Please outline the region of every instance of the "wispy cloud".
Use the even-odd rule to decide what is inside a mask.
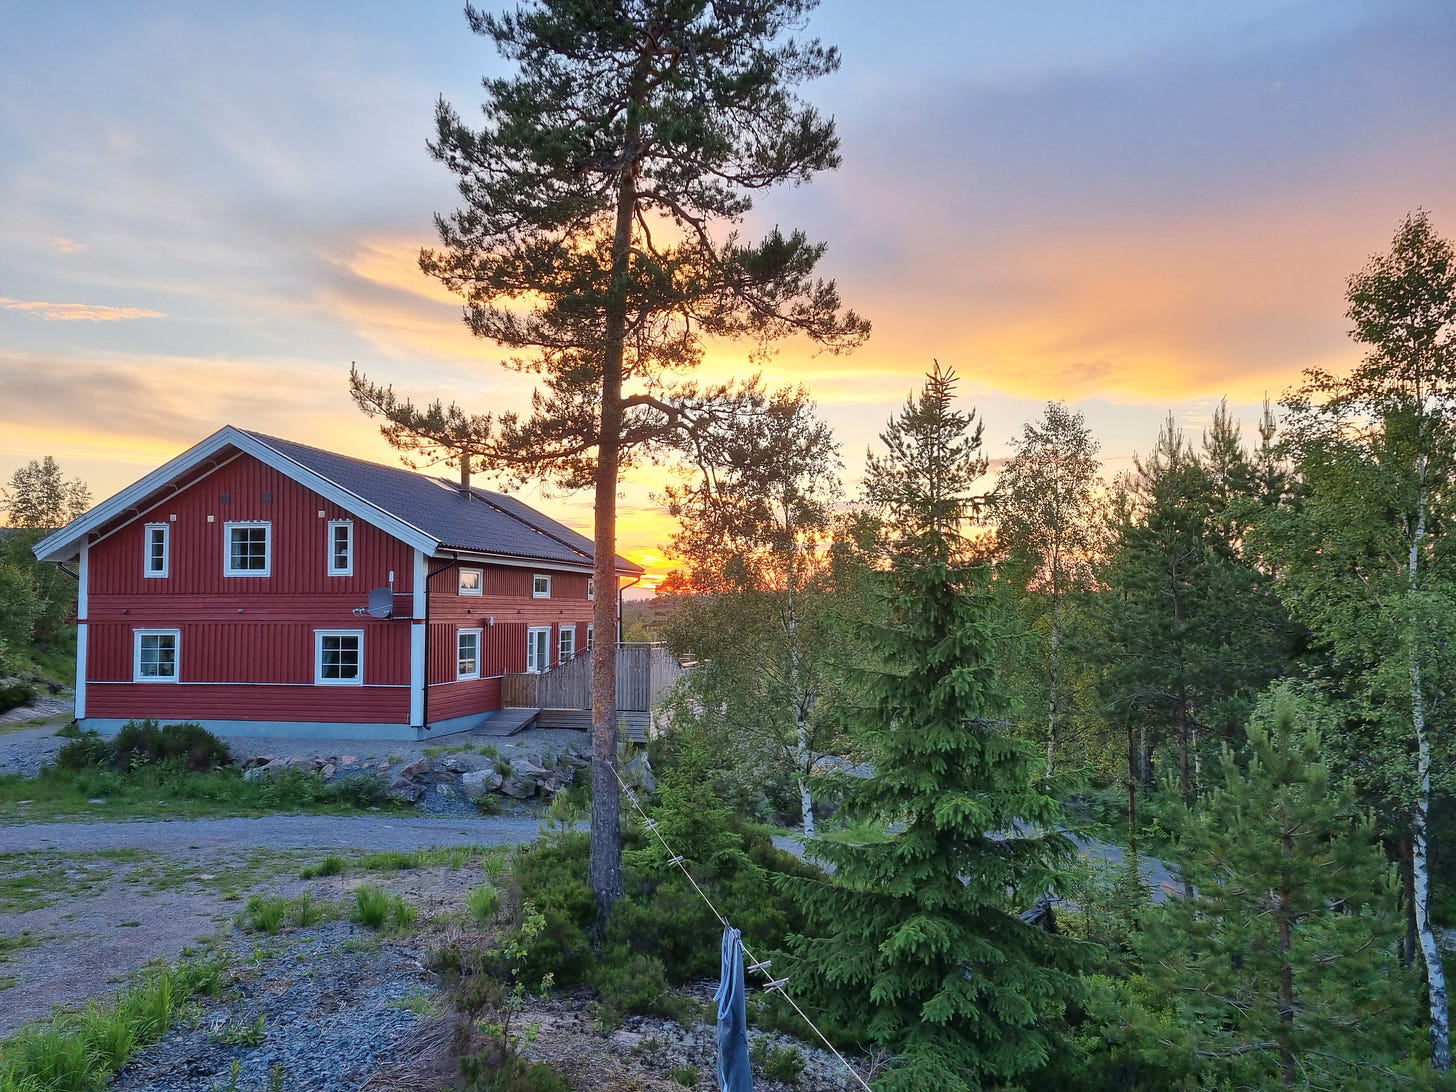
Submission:
[[[70,238],[57,236],[50,240],[52,247],[64,254],[75,253],[89,248],[89,244],[79,242]]]
[[[0,307],[37,315],[46,320],[108,322],[144,318],[159,318],[166,317],[165,313],[148,309],[87,304],[21,300],[0,296]]]

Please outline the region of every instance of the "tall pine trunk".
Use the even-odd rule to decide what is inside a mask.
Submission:
[[[618,616],[615,519],[621,439],[623,373],[629,269],[640,124],[636,110],[630,108],[623,143],[623,164],[618,182],[610,284],[606,313],[599,434],[594,503],[594,580],[597,591],[593,612],[594,644],[592,671],[592,816],[588,880],[597,905],[599,931],[603,930],[612,910],[624,893],[617,756],[616,663]],[[633,88],[640,97],[640,79]]]

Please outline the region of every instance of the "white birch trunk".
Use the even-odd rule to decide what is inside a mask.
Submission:
[[[1418,638],[1419,618],[1412,617],[1409,643],[1412,722],[1417,746],[1418,766],[1418,795],[1412,827],[1412,873],[1417,934],[1426,968],[1430,1014],[1430,1034],[1433,1069],[1445,1073],[1450,1067],[1450,1032],[1446,982],[1440,947],[1429,916],[1430,884],[1428,854],[1428,823],[1431,795],[1431,744],[1426,728]],[[1418,518],[1408,557],[1408,590],[1413,599],[1418,591],[1420,551],[1426,529],[1426,456],[1419,456]]]

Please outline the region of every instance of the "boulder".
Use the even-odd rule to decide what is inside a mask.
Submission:
[[[244,772],[243,779],[252,782],[273,781],[277,779],[279,771],[284,768],[285,764],[282,760],[273,758],[261,765],[254,766]]]
[[[399,777],[389,787],[389,795],[395,799],[411,804],[418,803],[428,791],[428,787]]]
[[[336,769],[335,763],[331,762],[327,762],[320,768],[320,779],[325,782],[331,781],[335,775]]]
[[[462,774],[494,768],[496,760],[492,757],[470,752],[459,752],[446,754],[441,761],[441,765],[447,770]]]
[[[477,801],[488,794],[499,790],[504,780],[502,773],[492,764],[491,768],[466,772],[461,777],[461,786],[467,797],[473,801]]]
[[[422,757],[404,766],[399,770],[398,775],[401,779],[411,780],[425,776],[431,773],[433,769],[433,764],[429,756]]]
[[[538,786],[548,775],[548,771],[542,766],[523,756],[511,760],[508,771],[504,776],[500,791],[504,794],[517,799],[528,799],[536,794]]]
[[[655,780],[646,751],[640,751],[630,757],[622,767],[622,779],[630,786],[648,793],[655,792]]]

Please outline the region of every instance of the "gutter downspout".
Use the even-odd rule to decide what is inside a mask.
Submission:
[[[424,645],[424,674],[421,713],[422,729],[430,732],[429,715],[429,693],[430,689],[429,670],[430,636],[430,610],[431,596],[429,584],[433,577],[459,565],[460,559],[457,553],[452,560],[436,569],[428,571],[425,578]]]

